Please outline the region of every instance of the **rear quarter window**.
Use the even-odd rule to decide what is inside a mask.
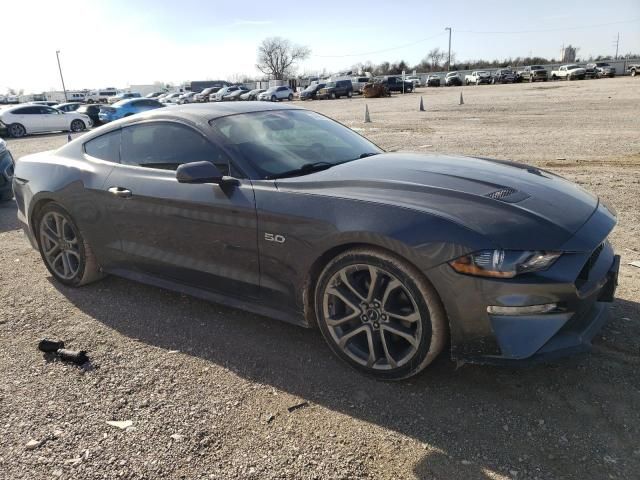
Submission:
[[[84,149],[86,154],[92,157],[111,162],[118,163],[120,162],[120,145],[121,131],[117,130],[112,132],[102,135],[91,140],[84,144]]]

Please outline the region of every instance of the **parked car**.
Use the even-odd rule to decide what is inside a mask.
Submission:
[[[195,98],[196,92],[186,92],[184,93],[178,97],[178,101],[175,103],[181,104],[195,103]]]
[[[84,103],[76,102],[69,102],[67,103],[63,103],[57,104],[56,103],[55,108],[64,112],[66,112],[77,111],[83,104]]]
[[[316,99],[337,99],[341,97],[347,97],[351,98],[353,94],[353,83],[349,80],[337,80],[335,81],[330,81],[326,82],[324,87],[320,88],[316,93]]]
[[[118,93],[115,88],[107,88],[100,90],[95,90],[91,91],[86,94],[85,99],[86,103],[104,103],[108,102],[109,98],[116,96]]]
[[[385,84],[389,92],[409,93],[413,92],[414,88],[413,82],[403,81],[401,76],[388,75],[388,76],[379,77],[378,81]]]
[[[75,112],[86,115],[92,120],[93,126],[97,126],[102,125],[102,121],[99,118],[99,114],[100,108],[108,105],[102,104],[97,104],[84,104],[79,107]]]
[[[148,98],[157,99],[161,96],[168,92],[164,91],[158,91],[156,92],[152,92],[147,94],[144,98]]]
[[[598,78],[598,73],[597,69],[594,64],[588,64],[584,67],[585,73],[585,78],[593,79]]]
[[[440,87],[441,83],[441,79],[439,75],[432,74],[427,77],[426,86],[429,87]]]
[[[320,83],[314,82],[310,84],[310,85],[300,92],[300,100],[312,100],[316,99],[318,91],[325,87],[325,83]]]
[[[13,175],[15,164],[12,156],[4,140],[0,138],[0,203],[9,201],[13,198],[12,183]]]
[[[52,280],[69,288],[85,285],[110,273],[309,327],[316,325],[333,353],[359,371],[386,380],[407,378],[420,372],[444,351],[458,362],[517,364],[539,361],[586,349],[605,322],[615,293],[620,260],[608,239],[617,221],[615,212],[597,197],[553,173],[517,163],[480,158],[435,154],[387,153],[352,130],[315,112],[287,105],[236,102],[202,107],[191,105],[150,112],[92,131],[53,151],[24,156],[17,162],[13,184],[19,221],[32,247],[38,250]],[[84,290],[83,296],[100,296],[100,289]],[[273,343],[283,340],[273,329]]]
[[[405,81],[412,82],[414,86],[415,87],[413,88],[422,86],[422,81],[420,77],[416,76],[407,76],[406,78],[405,76]]]
[[[7,103],[7,99],[6,95],[0,94],[0,104],[5,104]]]
[[[125,99],[109,106],[101,107],[98,117],[102,123],[107,123],[113,121],[139,113],[166,106],[154,99],[132,98],[134,99]]]
[[[538,65],[532,65],[530,66],[526,66],[521,70],[517,72],[517,81],[527,81],[531,83],[537,81],[541,81],[546,82],[548,79],[548,73],[546,69],[542,66]]]
[[[108,98],[107,102],[110,104],[113,104],[122,100],[136,98],[141,98],[141,97],[140,93],[136,92],[123,92]]]
[[[463,83],[460,74],[457,72],[450,72],[446,74],[445,79],[445,86],[449,87],[450,86],[462,86]]]
[[[362,94],[363,92],[364,86],[373,81],[373,78],[366,76],[360,76],[356,77],[351,78],[353,93]]]
[[[87,115],[75,112],[66,113],[45,105],[23,104],[21,105],[0,109],[0,122],[5,125],[9,135],[15,138],[22,137],[26,134],[56,131],[64,131],[79,132],[92,126],[94,124]]]
[[[633,77],[640,73],[640,64],[629,64],[627,68],[627,72]]]
[[[293,92],[288,86],[275,86],[270,88],[258,95],[258,100],[265,101],[270,101],[274,102],[286,99],[292,101],[294,97]],[[350,86],[350,81],[348,81],[348,82]]]
[[[8,94],[6,98],[6,103],[11,104],[18,104],[20,103],[19,96],[17,95]]]
[[[242,95],[249,92],[248,88],[244,86],[239,86],[239,88],[238,89],[227,94],[224,98],[224,100],[235,101],[240,100],[241,96]]]
[[[500,83],[500,84],[509,83],[514,83],[516,80],[516,75],[512,70],[508,69],[498,69],[492,77],[491,83],[495,84]]]
[[[241,100],[248,100],[250,101],[257,100],[258,95],[266,91],[266,89],[254,89],[247,92],[241,94],[240,97]]]
[[[210,95],[214,94],[223,87],[219,86],[216,86],[214,87],[209,87],[204,89],[200,92],[195,95],[195,101],[198,102],[209,102],[210,100]]]
[[[552,80],[564,79],[567,80],[574,80],[578,79],[580,80],[584,79],[586,74],[586,69],[582,68],[575,64],[561,65],[557,70],[553,70],[551,76]]]
[[[616,69],[609,64],[605,62],[597,62],[588,64],[587,65],[588,68],[595,68],[598,77],[614,77],[616,73]]]
[[[492,79],[491,74],[486,71],[473,71],[472,73],[465,76],[465,84],[468,85],[473,84],[478,85],[483,84],[487,84],[491,83]]]
[[[168,94],[160,99],[158,100],[162,103],[167,104],[177,104],[181,95],[184,93],[182,92],[173,92]]]

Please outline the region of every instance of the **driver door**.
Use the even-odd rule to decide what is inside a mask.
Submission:
[[[71,121],[69,117],[62,112],[58,110],[51,107],[45,106],[40,107],[44,124],[48,130],[66,130],[70,128]]]
[[[257,296],[259,288],[259,273],[257,239],[257,218],[252,183],[248,180],[241,180],[239,185],[226,189],[214,184],[182,184],[176,180],[175,171],[180,164],[195,161],[211,161],[225,174],[229,174],[229,161],[221,150],[196,130],[176,122],[159,121],[138,124],[122,129],[120,163],[114,167],[104,186],[109,193],[111,218],[121,240],[122,256],[121,267],[186,285],[238,297]]]

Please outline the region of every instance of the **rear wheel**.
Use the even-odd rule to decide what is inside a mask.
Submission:
[[[415,267],[394,255],[375,249],[361,248],[348,251],[331,260],[321,274],[315,288],[315,311],[322,334],[334,353],[353,367],[363,372],[382,379],[395,380],[409,377],[416,374],[434,360],[444,347],[446,336],[445,313],[438,295],[430,284]]]
[[[18,123],[13,123],[15,124],[10,124],[8,127],[8,132],[10,136],[14,138],[18,138],[22,137],[26,134],[26,130],[24,126]]]
[[[631,72],[631,76],[633,77],[637,76],[635,75],[637,74],[635,69],[632,69]]]
[[[68,212],[56,203],[49,203],[43,207],[36,222],[39,248],[42,258],[49,272],[60,282],[71,286],[80,286],[102,278],[95,256]]]

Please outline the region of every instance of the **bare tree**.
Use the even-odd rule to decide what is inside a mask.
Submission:
[[[296,62],[306,59],[310,53],[310,49],[305,46],[300,46],[292,44],[289,40],[279,37],[271,37],[263,40],[258,49],[257,62],[256,67],[263,73],[272,77],[277,80],[281,80],[294,72]]]
[[[431,69],[434,70],[439,69],[441,62],[443,62],[446,56],[446,52],[439,50],[441,49],[437,47],[428,52],[426,58],[431,64]]]

